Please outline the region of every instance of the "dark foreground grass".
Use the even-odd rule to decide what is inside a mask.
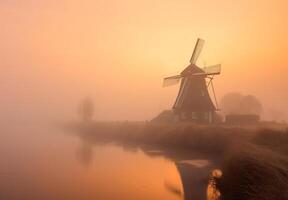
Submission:
[[[223,175],[218,184],[219,189],[222,195],[222,199],[244,200],[253,200],[257,199],[266,200],[280,200],[288,199],[288,162],[287,157],[282,156],[273,152],[264,149],[247,147],[248,150],[230,154],[222,168],[223,172]]]
[[[71,124],[67,126],[74,131],[87,141],[98,143],[113,143],[127,147],[134,147],[151,150],[161,150],[170,151],[184,150],[187,152],[203,152],[211,154],[217,159],[222,161],[222,167],[223,175],[217,184],[221,193],[221,198],[227,200],[282,200],[288,199],[288,131],[284,129],[266,129],[254,127],[246,128],[222,126],[203,126],[188,124],[166,124],[144,123],[125,123],[101,123],[79,124]]]
[[[287,130],[274,130],[264,129],[256,132],[253,138],[245,145],[237,149],[232,149],[227,153],[222,165],[223,175],[217,184],[222,195],[222,199],[235,200],[284,200],[288,199],[288,142],[288,134]]]
[[[252,143],[253,143],[260,146],[264,148],[266,148],[288,156],[288,129],[276,130],[268,129],[264,129],[259,131],[258,131],[254,138],[253,137]]]

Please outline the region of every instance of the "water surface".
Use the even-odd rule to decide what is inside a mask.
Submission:
[[[161,150],[157,151],[144,151],[139,148],[132,148],[108,144],[93,144],[78,137],[73,136],[58,129],[45,126],[22,125],[18,126],[8,127],[2,126],[1,130],[0,151],[1,160],[0,171],[0,199],[18,200],[47,199],[65,199],[74,200],[78,199],[117,200],[126,199],[153,200],[164,199],[169,200],[184,199],[204,199],[206,195],[206,191],[207,181],[204,180],[208,175],[211,165],[210,161],[206,159],[199,159],[199,155],[195,156],[191,155],[191,159],[175,161],[167,156]]]

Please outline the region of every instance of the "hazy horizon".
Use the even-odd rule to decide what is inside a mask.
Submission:
[[[100,0],[66,1],[5,0],[0,2],[0,93],[1,97],[0,112],[0,120],[53,119],[72,119],[76,117],[76,108],[79,101],[89,95],[95,102],[95,120],[149,120],[163,110],[172,107],[180,85],[162,89],[162,79],[167,76],[176,75],[187,66],[197,38],[203,38],[206,43],[197,63],[199,67],[222,63],[222,74],[216,77],[214,83],[218,100],[228,92],[239,92],[245,95],[251,94],[259,98],[263,105],[264,111],[263,115],[264,119],[278,118],[288,120],[288,98],[286,74],[288,70],[288,27],[287,2],[283,0],[275,1],[248,1],[234,2],[222,0],[215,2],[210,0],[200,1],[190,1],[186,0],[179,2],[159,0],[137,1],[128,0],[122,1],[111,0],[107,1]]]

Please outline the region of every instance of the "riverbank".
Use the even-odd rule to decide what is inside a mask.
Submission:
[[[114,144],[122,146],[126,149],[140,149],[150,155],[165,154],[166,157],[175,161],[187,159],[192,152],[199,152],[203,155],[206,154],[209,159],[217,161],[223,173],[223,177],[216,182],[223,199],[287,199],[288,189],[288,132],[284,125],[273,124],[256,126],[232,126],[222,125],[208,126],[185,123],[177,124],[161,124],[145,122],[97,122],[95,123],[70,123],[65,126],[82,138],[90,143]]]
[[[271,200],[279,200],[288,199],[288,149],[287,145],[288,141],[288,130],[277,130],[265,129],[257,132],[249,142],[242,146],[242,148],[230,150],[226,155],[222,163],[223,177],[219,180],[218,187],[222,194],[223,199],[248,200],[252,199]]]

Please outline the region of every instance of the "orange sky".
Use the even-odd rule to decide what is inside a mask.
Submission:
[[[287,12],[288,2],[284,0],[268,1],[238,1],[218,0],[190,1],[154,0],[139,1],[131,0],[41,0],[1,0],[0,5],[0,78],[1,114],[26,117],[28,110],[35,114],[64,117],[75,113],[75,107],[78,101],[88,94],[96,100],[96,119],[134,119],[138,120],[149,119],[161,110],[170,108],[176,97],[178,86],[161,89],[162,77],[178,74],[188,63],[198,36],[206,40],[203,52],[197,62],[199,66],[222,63],[222,74],[214,80],[218,98],[228,92],[237,91],[247,94],[253,94],[260,98],[265,107],[264,117],[281,109],[288,116],[288,98],[286,74],[288,70],[288,16]]]

